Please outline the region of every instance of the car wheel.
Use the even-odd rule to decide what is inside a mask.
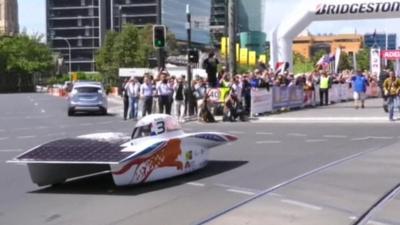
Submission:
[[[106,108],[102,108],[101,111],[102,116],[103,115],[107,115],[108,113]]]
[[[68,109],[68,116],[73,116],[74,115],[74,111],[72,109]]]

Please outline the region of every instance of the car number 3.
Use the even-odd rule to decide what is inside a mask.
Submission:
[[[165,125],[164,121],[160,121],[156,123],[157,128],[156,133],[157,131],[157,135],[164,133],[166,131],[165,129]]]

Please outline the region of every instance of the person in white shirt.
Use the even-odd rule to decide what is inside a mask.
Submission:
[[[143,84],[140,87],[140,96],[143,100],[143,106],[142,115],[143,117],[152,113],[153,95],[153,86],[151,81],[147,75],[146,77],[145,75]]]
[[[184,76],[183,76],[180,78],[176,79],[176,81],[174,85],[174,97],[173,97],[175,105],[175,113],[178,120],[182,121],[184,116],[185,97],[184,91],[185,89]]]
[[[162,73],[160,82],[158,83],[156,88],[158,97],[159,97],[159,113],[165,113],[170,115],[171,114],[171,110],[170,97],[172,94],[173,93],[173,89],[168,82],[167,76],[164,73],[163,75]]]
[[[138,101],[140,89],[140,86],[136,78],[132,77],[127,84],[126,83],[125,89],[129,98],[129,104],[130,114],[129,118],[132,119],[137,119],[138,105]]]

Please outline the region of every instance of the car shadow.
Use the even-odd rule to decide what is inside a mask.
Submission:
[[[120,187],[116,186],[113,181],[111,173],[97,175],[85,178],[69,181],[63,184],[52,186],[48,186],[42,189],[29,192],[27,193],[36,194],[76,194],[99,195],[138,195],[176,186],[178,186],[190,182],[213,176],[219,174],[238,168],[248,163],[247,161],[209,161],[208,165],[204,168],[188,174],[154,182],[144,184]]]

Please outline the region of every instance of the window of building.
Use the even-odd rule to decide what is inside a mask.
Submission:
[[[78,36],[77,42],[77,46],[80,47],[82,47],[83,43],[82,38],[81,36]]]
[[[89,8],[89,13],[88,11],[89,16],[94,16],[94,12],[93,8]]]
[[[86,5],[86,1],[85,3],[86,0],[81,0],[81,6],[85,6]]]
[[[87,25],[85,28],[85,36],[90,36],[90,29]]]
[[[79,17],[77,23],[78,27],[81,27],[82,25],[82,18]]]

